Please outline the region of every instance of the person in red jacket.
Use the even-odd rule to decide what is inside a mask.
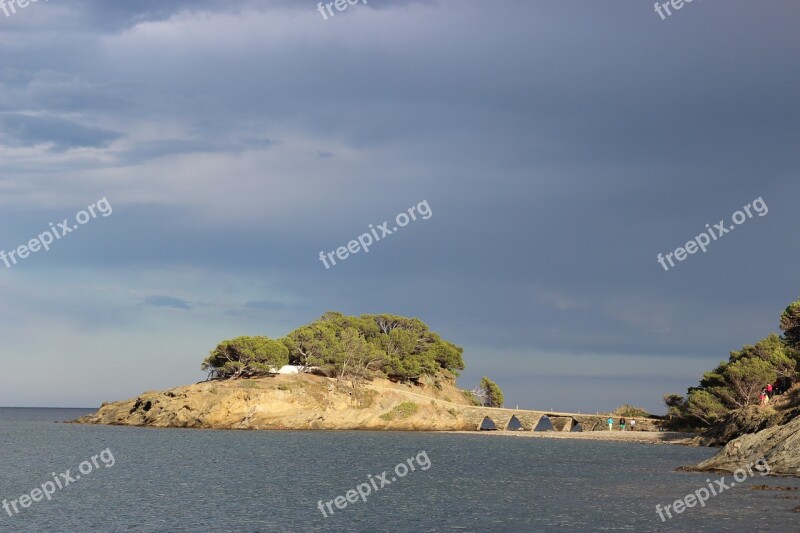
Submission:
[[[766,391],[767,392],[767,396],[771,401],[773,397],[773,385],[768,383]]]

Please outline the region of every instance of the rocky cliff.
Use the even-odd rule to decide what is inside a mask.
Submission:
[[[685,470],[702,471],[733,471],[762,457],[766,460],[772,474],[800,476],[800,385],[796,385],[785,394],[775,397],[769,406],[751,406],[734,411],[709,429],[703,436],[696,438],[694,443],[707,446],[725,446],[722,450],[712,458],[697,465],[684,467]]]
[[[420,385],[401,384],[378,378],[356,388],[338,383],[333,379],[305,374],[205,382],[158,392],[147,392],[136,398],[104,405],[96,412],[78,419],[75,423],[167,427],[229,429],[338,429],[461,431],[474,431],[481,427],[530,431],[536,428],[561,432],[584,431],[608,432],[606,420],[608,415],[552,412],[474,406],[449,378],[430,378]],[[636,417],[638,432],[659,431],[661,420]]]
[[[796,417],[787,423],[767,428],[756,433],[743,435],[731,441],[715,456],[696,465],[683,468],[692,471],[721,471],[732,472],[750,463],[756,462],[759,458],[763,458],[769,466],[770,474],[800,476],[800,417]]]
[[[410,386],[378,379],[359,389],[339,384],[334,380],[311,375],[301,374],[248,379],[204,382],[160,392],[147,392],[134,399],[105,404],[96,412],[78,419],[75,423],[170,427],[230,429],[378,429],[401,430],[475,430],[474,422],[465,417],[458,407],[470,405],[461,391],[450,383],[440,383],[436,386]]]
[[[786,417],[785,413],[771,409],[758,406],[749,406],[749,407],[733,411],[712,426],[700,436],[696,438],[696,444],[703,446],[722,446],[743,435],[753,434],[768,428],[776,426],[788,421],[792,417]]]
[[[715,423],[700,436],[695,439],[694,444],[705,446],[723,446],[742,435],[753,434],[769,428],[787,424],[796,418],[800,416],[800,385],[796,385],[784,394],[774,396],[773,401],[767,406],[753,405],[732,411],[726,416]]]

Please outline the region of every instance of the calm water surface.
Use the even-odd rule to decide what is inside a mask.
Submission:
[[[349,432],[246,432],[78,426],[53,421],[74,419],[88,410],[42,409],[0,409],[0,499],[16,499],[68,469],[75,478],[80,463],[110,447],[116,464],[108,469],[99,459],[99,467],[55,493],[50,501],[35,502],[12,517],[0,508],[0,532],[111,532],[134,531],[152,532],[385,531],[421,532],[478,531],[800,531],[800,515],[790,511],[800,503],[796,492],[750,490],[750,485],[800,486],[798,480],[755,477],[664,523],[655,514],[655,503],[667,504],[706,485],[707,474],[674,473],[675,467],[708,458],[714,450],[674,446],[423,433]],[[319,500],[330,501],[422,452],[430,459],[430,468],[423,472],[415,461],[416,470],[347,507],[325,518],[316,506]]]

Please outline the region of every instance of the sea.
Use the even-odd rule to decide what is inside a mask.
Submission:
[[[760,476],[757,472],[738,483],[726,474],[721,492],[661,519],[655,511],[703,488],[716,487],[721,474],[677,472],[678,467],[709,458],[716,450],[681,446],[556,439],[515,438],[500,435],[417,432],[331,431],[239,431],[90,426],[63,423],[92,411],[88,409],[44,409],[0,408],[0,532],[299,532],[346,531],[369,532],[706,531],[800,532],[800,514],[791,510],[800,505],[800,480]],[[755,490],[758,485],[794,490]]]

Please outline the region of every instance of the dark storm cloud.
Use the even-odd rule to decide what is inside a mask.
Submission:
[[[112,141],[122,137],[120,133],[100,128],[88,126],[72,121],[57,117],[43,116],[32,116],[12,113],[0,114],[0,137],[3,143],[12,146],[23,146],[41,144],[51,144],[53,150],[59,151],[77,147],[105,147]]]
[[[38,11],[29,9],[33,4],[29,4],[29,8],[24,10],[17,9],[18,13],[11,18],[3,17],[0,21],[5,23],[7,30],[22,31],[31,26],[40,26],[45,23],[48,29],[62,28],[74,30],[81,29],[90,31],[115,33],[127,30],[139,24],[165,21],[180,14],[242,14],[255,11],[267,12],[274,11],[289,11],[307,13],[309,17],[316,19],[320,17],[316,12],[318,1],[312,0],[156,0],[114,1],[98,0],[72,0],[66,5],[60,6],[55,2],[43,2]],[[365,9],[387,10],[401,8],[411,5],[434,5],[437,0],[381,0],[367,3],[361,7]],[[56,11],[59,17],[51,17]]]
[[[323,22],[313,2],[96,2],[38,5],[7,25],[14,36],[0,80],[4,141],[0,187],[7,209],[0,212],[0,230],[7,249],[37,234],[46,223],[106,194],[115,206],[114,216],[84,229],[34,262],[29,272],[100,271],[111,285],[142,285],[140,294],[182,294],[186,299],[142,301],[193,312],[169,313],[169,321],[197,315],[197,329],[232,336],[246,331],[281,335],[331,309],[352,313],[389,312],[417,316],[466,349],[465,387],[486,371],[507,390],[511,404],[560,408],[559,386],[570,388],[563,407],[609,409],[624,401],[657,410],[661,393],[679,392],[735,348],[775,330],[778,312],[797,295],[795,266],[800,260],[795,212],[800,162],[798,40],[794,23],[800,13],[798,2],[697,2],[662,22],[649,4],[507,1],[373,2]],[[655,260],[761,195],[770,214],[749,221],[708,249],[665,273]],[[320,251],[330,251],[425,198],[434,213],[327,271],[317,258]],[[63,154],[25,152],[39,145],[94,148],[100,155],[50,160]],[[558,360],[596,371],[596,376],[572,375]]]
[[[189,303],[179,298],[157,295],[152,295],[144,298],[143,301],[143,305],[155,307],[163,307],[177,309],[189,310],[193,307]]]

